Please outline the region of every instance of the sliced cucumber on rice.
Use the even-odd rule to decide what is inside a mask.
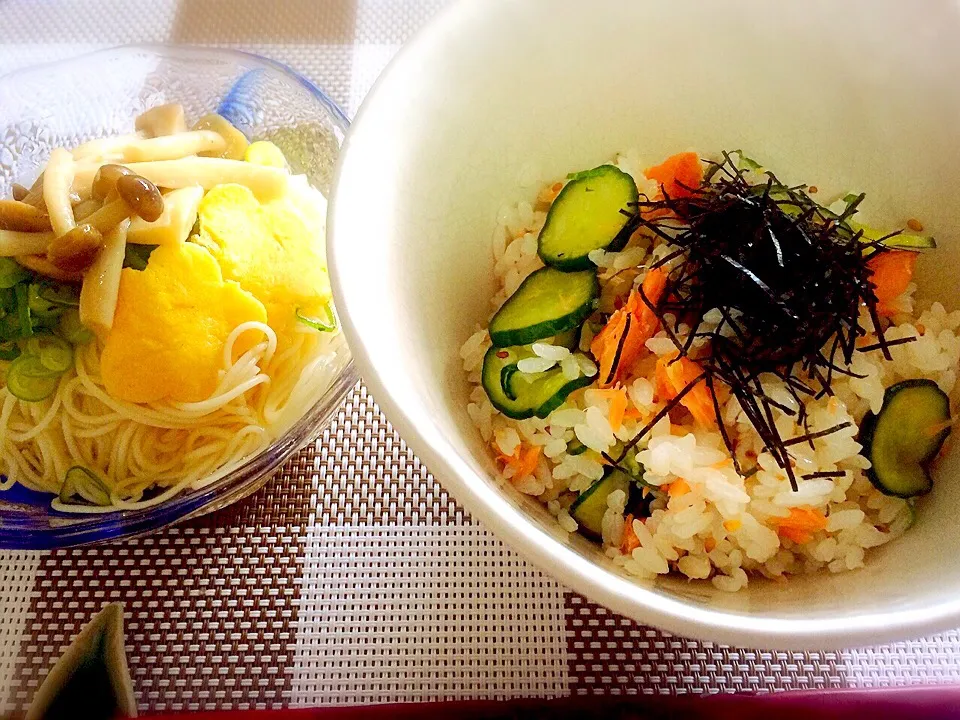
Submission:
[[[916,252],[938,248],[934,237],[912,234],[900,233],[893,235],[881,232],[852,220],[848,220],[847,223],[854,232],[862,232],[861,241],[867,244],[880,241],[883,246],[891,249],[912,251]]]
[[[581,455],[589,449],[575,437],[567,444],[567,454],[573,456]]]
[[[496,348],[523,345],[559,335],[578,328],[593,311],[600,290],[595,271],[586,271],[566,273],[547,267],[536,271],[526,278],[490,321],[489,330],[492,343]]]
[[[632,204],[638,201],[638,189],[632,177],[613,165],[603,165],[591,170],[576,174],[561,191],[550,207],[538,240],[538,254],[547,265],[563,270],[578,270],[593,267],[588,254],[597,249],[621,250],[631,234],[626,231]]]
[[[932,236],[903,233],[892,234],[886,233],[848,217],[843,223],[855,233],[860,232],[862,242],[866,244],[882,241],[883,246],[892,249],[912,251],[920,251],[936,249],[938,245]],[[847,207],[854,203],[859,204],[863,196],[848,194],[828,207],[824,208],[825,212],[835,217],[843,214]]]
[[[600,539],[602,534],[602,519],[608,507],[607,502],[609,496],[616,490],[621,490],[629,497],[632,480],[629,476],[617,469],[611,467],[602,477],[581,493],[570,507],[569,513],[577,522],[582,533],[595,539]]]
[[[482,384],[493,406],[507,417],[520,420],[536,416],[544,419],[555,409],[560,406],[570,393],[591,383],[592,379],[583,375],[570,381],[558,366],[540,373],[524,373],[519,371],[518,364],[520,360],[536,356],[528,346],[504,348],[491,347],[485,355],[481,374]]]
[[[929,465],[939,452],[951,429],[950,398],[932,381],[924,379],[913,379],[900,382],[886,389],[880,414],[868,413],[861,424],[860,441],[872,466],[865,474],[883,494],[904,498],[910,498],[928,493],[933,488]]]
[[[882,241],[883,246],[893,249],[905,250],[912,251],[918,251],[936,249],[937,245],[934,237],[909,234],[899,234],[887,238]],[[869,243],[871,241],[866,234],[864,236]],[[877,239],[884,236],[878,235]]]
[[[553,339],[551,344],[569,349],[569,350],[574,351],[578,349],[580,336],[580,327],[578,327],[565,331],[556,335]]]

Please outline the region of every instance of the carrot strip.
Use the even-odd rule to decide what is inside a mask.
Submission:
[[[624,420],[638,420],[644,416],[642,412],[635,406],[631,406],[627,408],[624,414]]]
[[[625,308],[621,308],[612,315],[607,323],[593,339],[590,348],[599,366],[600,388],[612,386],[616,377],[616,370],[615,365],[622,356],[622,343],[625,334],[629,329],[629,321],[630,313]]]
[[[490,444],[495,454],[497,459],[507,465],[512,465],[519,461],[520,457],[521,446],[519,444],[512,455],[507,455],[502,452],[495,441]]]
[[[519,460],[515,465],[516,471],[512,479],[519,479],[532,475],[537,466],[542,450],[541,446],[531,445],[520,454]]]
[[[625,390],[621,388],[614,389],[605,389],[596,391],[601,397],[605,397],[608,401],[609,405],[608,418],[611,430],[615,432],[621,428],[626,414],[628,403],[627,395]]]
[[[782,527],[777,530],[780,537],[788,539],[798,544],[804,544],[808,542],[812,539],[812,534],[809,532],[801,529],[788,527]]]
[[[666,402],[675,397],[677,393],[674,389],[667,373],[667,365],[676,355],[669,354],[658,358],[655,368],[654,383],[657,401]]]
[[[633,528],[633,522],[634,518],[632,514],[627,514],[625,520],[621,545],[621,553],[627,555],[631,554],[633,550],[640,546],[640,542]]]
[[[559,194],[563,187],[563,182],[555,182],[554,184],[544,187],[538,194],[537,201],[541,203],[549,204],[553,202]]]
[[[514,468],[514,474],[512,479],[520,479],[532,474],[535,470],[542,452],[541,446],[532,445],[528,446],[522,443],[517,447],[512,455],[504,455],[495,442],[491,444],[498,460],[502,462],[507,466]]]
[[[811,532],[815,532],[826,528],[827,522],[826,517],[823,512],[808,506],[803,507],[795,507],[790,509],[790,515],[784,518],[776,518],[774,522],[781,528],[789,528]]]
[[[681,197],[687,197],[702,184],[703,176],[703,169],[698,155],[694,152],[684,152],[670,156],[660,164],[644,170],[644,174],[648,179],[656,181],[659,185],[662,193],[672,198]]]
[[[610,402],[609,421],[612,431],[616,432],[622,427],[624,418],[628,403],[625,392],[621,391]]]
[[[648,302],[655,306],[660,300],[666,288],[667,274],[662,268],[653,268],[647,272],[641,285],[641,291]],[[639,312],[642,328],[652,336],[659,327],[659,320],[654,312],[638,293],[632,293],[630,300],[634,303],[632,311]]]
[[[917,253],[908,251],[888,251],[879,254],[869,260],[867,264],[871,271],[870,280],[874,287],[874,291],[878,301],[877,312],[883,316],[889,316],[895,314],[895,310],[890,306],[907,288],[913,276],[917,259]]]
[[[659,330],[659,320],[648,304],[656,306],[666,287],[667,276],[663,270],[657,268],[648,271],[641,286],[643,297],[636,291],[632,292],[626,304],[614,313],[601,331],[594,337],[590,348],[599,365],[599,387],[604,388],[612,386],[632,366],[645,350],[645,343]]]
[[[777,518],[773,521],[777,526],[777,534],[798,544],[804,544],[812,539],[813,533],[826,528],[827,520],[823,512],[811,507],[797,507],[790,510],[790,515],[784,518]]]
[[[691,491],[689,484],[683,478],[679,478],[667,487],[668,494],[671,498],[683,496]]]
[[[671,400],[702,375],[702,370],[696,362],[676,353],[660,356],[657,362],[655,372],[656,387],[661,401]],[[687,408],[699,424],[706,427],[715,427],[717,423],[716,410],[709,388],[704,380],[700,380],[695,387],[686,394],[680,402]]]

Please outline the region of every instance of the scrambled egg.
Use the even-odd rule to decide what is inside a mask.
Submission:
[[[202,200],[199,211],[199,233],[194,239],[208,249],[217,260],[226,279],[233,280],[263,303],[267,311],[269,325],[282,337],[295,321],[298,308],[305,316],[317,316],[329,301],[331,294],[322,243],[325,221],[322,196],[297,178],[291,178],[290,191],[285,197],[261,204],[247,187],[234,184],[220,185],[210,190]]]
[[[107,391],[112,397],[131,402],[151,402],[163,400],[194,402],[208,398],[216,388],[219,372],[223,367],[224,344],[228,336],[239,324],[249,321],[266,322],[267,314],[262,303],[234,282],[225,281],[216,261],[207,250],[192,242],[160,246],[152,252],[145,270],[123,269],[121,279],[116,314],[101,357],[101,375]],[[261,339],[255,333],[245,333],[234,346],[235,358]]]

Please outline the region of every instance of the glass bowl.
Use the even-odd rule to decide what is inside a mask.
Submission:
[[[32,184],[53,147],[70,147],[97,137],[132,132],[135,116],[149,107],[166,102],[182,103],[189,118],[216,111],[225,116],[250,137],[268,137],[284,151],[294,173],[304,173],[323,194],[329,195],[334,167],[349,122],[333,101],[308,80],[275,61],[237,51],[131,45],[15,72],[0,78],[0,197],[9,197],[11,183]],[[159,505],[143,510],[77,515],[54,512],[50,507],[51,496],[18,486],[0,493],[0,548],[45,549],[100,542],[145,533],[182,520],[217,510],[258,490],[293,453],[318,434],[358,379],[345,342],[334,359],[335,375],[332,384],[305,415],[263,451],[221,479],[197,490],[188,490]]]

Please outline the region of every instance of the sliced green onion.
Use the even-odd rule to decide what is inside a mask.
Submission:
[[[15,360],[21,353],[19,346],[14,342],[9,341],[0,343],[0,360],[7,361]]]
[[[0,288],[0,308],[6,312],[15,312],[17,305],[16,294],[13,288]]]
[[[145,244],[132,244],[126,244],[123,266],[136,270],[141,271],[146,269],[150,255],[157,246]]]
[[[35,333],[39,332],[44,333],[51,333],[57,328],[59,323],[60,313],[58,313],[50,316],[38,317],[33,316],[33,329]]]
[[[53,370],[43,363],[38,355],[23,349],[23,344],[21,341],[21,356],[17,359],[30,358],[34,361],[28,363],[24,363],[20,369],[19,374],[25,377],[46,379],[44,378],[52,378],[57,379],[64,371]]]
[[[762,170],[762,165],[751,158],[746,156],[740,149],[728,152],[729,155],[737,155],[739,159],[737,165],[739,169],[744,170],[744,169],[754,171]]]
[[[62,306],[52,302],[41,295],[43,287],[36,283],[30,283],[28,287],[28,306],[32,317],[39,318],[45,318],[58,317],[62,310]]]
[[[13,312],[0,316],[0,342],[9,342],[17,339],[21,337],[19,317],[16,313]]]
[[[94,334],[87,327],[83,325],[80,319],[78,309],[70,308],[65,310],[60,317],[59,324],[57,329],[61,337],[73,345],[82,345],[91,342],[94,338]]]
[[[48,334],[38,334],[28,339],[25,344],[27,353],[38,357],[43,367],[48,369],[52,374],[59,375],[70,369],[73,365],[73,351],[71,346],[64,340],[54,335]]]
[[[637,461],[635,453],[630,453],[620,461],[620,468],[628,474],[633,480],[649,490],[654,491],[661,492],[663,489],[646,481],[643,478],[645,470],[643,466]]]
[[[6,378],[6,387],[16,398],[29,402],[35,402],[43,400],[55,392],[59,382],[60,374],[52,374],[41,362],[39,358],[33,355],[21,354],[9,367]]]
[[[95,505],[106,506],[112,503],[108,486],[100,477],[85,467],[75,466],[69,469],[65,475],[59,495],[60,502],[69,503],[73,497],[78,497]]]
[[[327,315],[326,321],[307,317],[302,314],[299,308],[296,311],[296,317],[299,322],[320,332],[334,332],[337,328],[336,320],[330,306],[325,306],[325,311]]]
[[[9,257],[2,257],[0,260],[0,288],[8,289],[31,277],[31,273],[25,268]]]
[[[33,333],[33,327],[29,302],[29,290],[26,284],[21,283],[15,286],[15,291],[17,303],[17,310],[20,328],[20,337],[30,337]]]
[[[40,298],[52,305],[64,307],[71,307],[75,308],[79,307],[79,291],[77,287],[69,284],[61,283],[44,283],[40,285],[38,293]]]

